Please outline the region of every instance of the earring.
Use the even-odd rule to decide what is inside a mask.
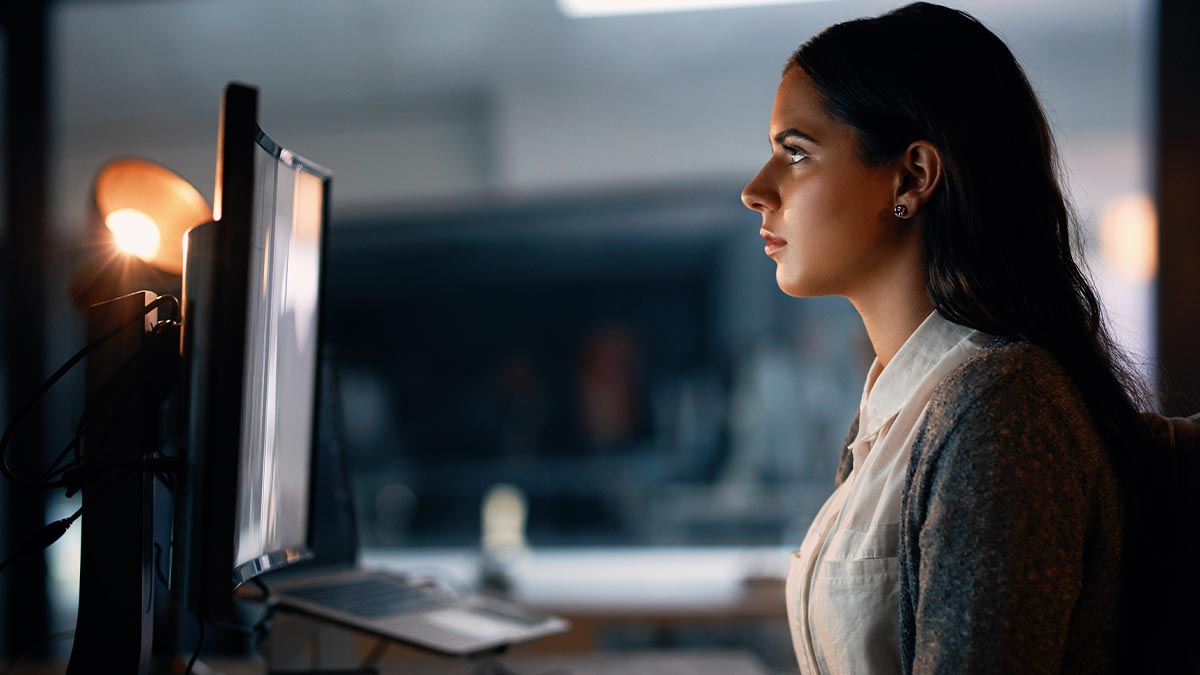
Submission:
[[[902,219],[906,218],[908,214],[908,210],[906,206],[901,204],[895,206],[894,213],[897,217]]]

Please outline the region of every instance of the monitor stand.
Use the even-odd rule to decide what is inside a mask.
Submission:
[[[149,329],[155,325],[157,310],[146,313],[145,308],[157,296],[144,290],[92,306],[88,315],[89,343],[123,324],[133,323],[88,355],[85,415],[94,422],[84,436],[83,471],[90,478],[80,492],[82,501],[79,608],[74,642],[67,670],[68,675],[83,675],[97,672],[146,673],[152,647],[154,610],[153,501],[153,473],[141,470],[141,463],[157,450],[160,395],[156,395],[172,384],[161,380],[171,374],[159,372],[149,354],[162,343]],[[140,314],[147,318],[143,323],[135,320]]]

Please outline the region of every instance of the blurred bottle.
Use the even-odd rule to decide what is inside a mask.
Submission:
[[[527,513],[527,502],[523,492],[516,486],[509,484],[498,484],[491,487],[484,496],[481,509],[482,533],[479,585],[481,592],[499,596],[511,596],[514,586],[513,570],[528,556],[528,548],[525,536]]]

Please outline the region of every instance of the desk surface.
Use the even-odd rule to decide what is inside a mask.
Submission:
[[[608,549],[588,548],[584,549],[538,549],[518,559],[511,569],[514,601],[547,611],[572,616],[704,616],[785,616],[782,588],[788,562],[788,552],[781,548],[637,548]],[[473,586],[478,576],[479,552],[459,549],[412,551],[390,549],[370,549],[363,552],[362,566],[394,572],[436,576],[465,589]]]
[[[689,650],[659,650],[562,656],[515,657],[502,659],[499,663],[514,675],[771,675],[752,654],[738,650]],[[461,660],[422,658],[417,659],[384,659],[378,666],[381,675],[472,675],[479,664]],[[205,663],[209,675],[263,675],[263,662],[214,660]],[[197,669],[197,675],[205,675],[204,671]]]

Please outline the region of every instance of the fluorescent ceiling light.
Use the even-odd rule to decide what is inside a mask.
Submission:
[[[773,5],[792,4],[800,2],[812,2],[821,0],[557,0],[559,8],[565,15],[575,18],[671,12]]]

